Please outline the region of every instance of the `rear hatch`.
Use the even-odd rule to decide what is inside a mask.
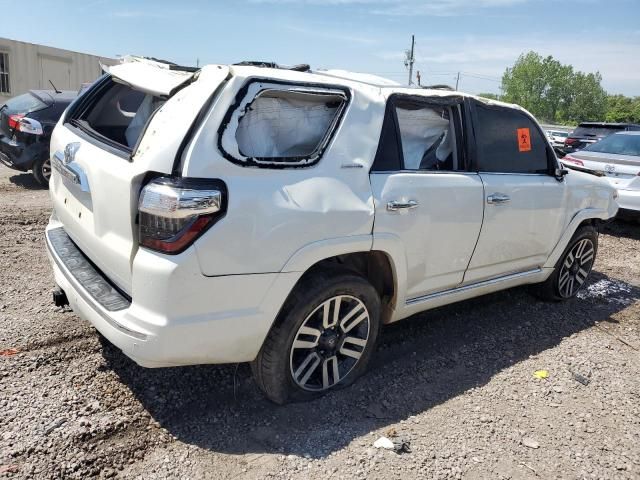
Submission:
[[[11,137],[14,133],[15,129],[10,119],[25,116],[31,113],[45,109],[49,107],[53,104],[53,100],[45,93],[37,95],[31,91],[22,95],[17,96],[7,101],[4,105],[0,106],[0,137]]]
[[[611,134],[624,130],[624,127],[618,125],[589,123],[590,124],[581,124],[569,135],[565,141],[565,145],[574,148],[578,149],[597,142]]]
[[[108,68],[108,73],[72,105],[65,119],[55,129],[51,143],[53,173],[50,191],[56,215],[67,233],[88,258],[122,291],[131,295],[131,266],[138,247],[136,220],[139,192],[145,180],[156,174],[171,174],[176,158],[183,147],[182,143],[202,110],[228,75],[228,67],[208,66],[196,72],[173,69],[166,64],[137,60]]]

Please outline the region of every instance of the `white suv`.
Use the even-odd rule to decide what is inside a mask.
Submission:
[[[310,71],[306,66],[287,69],[272,65],[214,65],[195,70],[135,58],[114,67],[68,109],[53,133],[51,194],[54,210],[45,234],[58,288],[53,296],[58,304],[68,303],[117,347],[143,367],[157,367],[207,363],[252,362],[255,379],[268,398],[278,403],[307,399],[351,383],[365,370],[382,326],[431,308],[523,284],[539,284],[537,289],[546,299],[571,299],[590,273],[597,250],[597,224],[616,215],[615,190],[599,177],[561,169],[543,132],[532,116],[519,107],[449,91],[406,88],[380,78],[340,71]]]

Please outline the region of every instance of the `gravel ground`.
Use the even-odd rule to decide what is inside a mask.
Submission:
[[[598,259],[588,288],[575,300],[561,304],[540,303],[523,287],[431,311],[385,329],[370,373],[350,388],[311,403],[277,407],[261,397],[246,365],[206,366],[149,370],[137,366],[73,313],[51,305],[52,277],[45,253],[43,231],[49,211],[47,191],[38,190],[28,175],[0,168],[0,477],[21,478],[245,478],[465,478],[584,478],[627,479],[640,477],[640,225],[613,222],[601,235]],[[411,453],[398,454],[372,447],[381,435],[404,437],[411,442]],[[550,371],[547,379],[534,379],[533,372],[542,368]]]

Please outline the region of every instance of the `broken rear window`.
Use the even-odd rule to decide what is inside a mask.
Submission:
[[[97,91],[79,111],[73,111],[69,122],[102,141],[123,149],[127,151],[133,150],[147,122],[155,111],[163,105],[164,99],[134,89],[127,85],[111,81],[107,85]]]
[[[251,84],[247,93],[234,110],[230,110],[230,118],[223,126],[224,130],[221,136],[221,149],[229,160],[245,165],[264,166],[308,166],[317,162],[328,143],[347,102],[347,94],[341,90],[274,85],[270,87],[260,84],[262,88],[256,94],[251,94]]]

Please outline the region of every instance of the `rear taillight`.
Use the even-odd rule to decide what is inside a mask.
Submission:
[[[563,163],[565,161],[581,166],[584,166],[584,163],[580,160],[575,158],[570,155],[565,155],[562,159]]]
[[[183,251],[226,213],[227,191],[225,184],[220,180],[160,177],[153,180],[142,189],[139,202],[139,239],[140,245],[168,254],[176,254]]]
[[[22,114],[10,114],[8,118],[8,125],[10,129],[14,130],[18,129],[18,124],[19,126],[20,120],[25,116]]]
[[[568,137],[570,138],[565,139],[565,140],[564,144],[567,146],[577,143],[578,143],[578,139]]]
[[[9,114],[8,123],[10,130],[18,131],[35,135],[43,135],[43,128],[40,122],[34,119],[28,118],[21,114],[14,114],[10,115]]]
[[[18,130],[24,133],[27,133],[35,135],[43,135],[43,128],[40,122],[36,120],[26,117],[21,119],[18,125]]]

